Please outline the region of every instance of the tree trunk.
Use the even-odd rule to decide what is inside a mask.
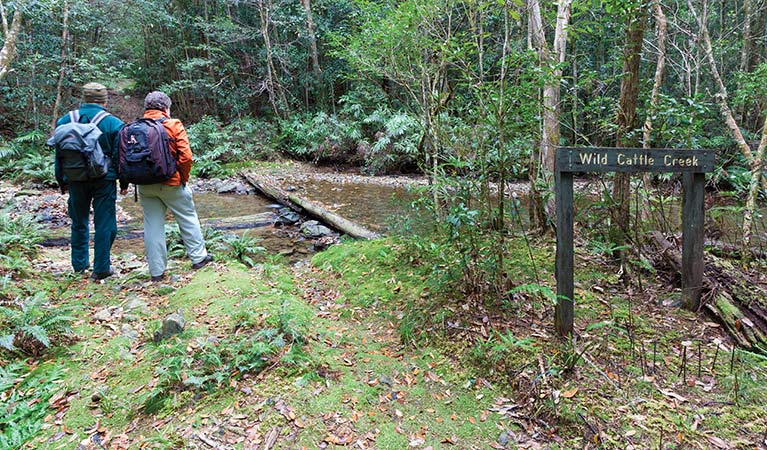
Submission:
[[[529,175],[531,180],[531,186],[540,183],[552,192],[554,188],[553,177],[556,149],[560,143],[560,94],[562,71],[561,67],[565,60],[566,53],[567,31],[570,20],[572,0],[558,0],[558,6],[553,47],[553,52],[550,51],[546,39],[539,0],[529,0],[528,4],[529,14],[529,28],[530,40],[539,55],[541,67],[545,70],[553,67],[551,74],[546,79],[543,89],[543,122],[541,132],[541,139],[538,160],[531,164],[532,171]],[[546,211],[546,205],[541,204],[545,196],[536,190],[530,198],[541,205],[533,206],[532,211]],[[540,221],[534,225],[541,229],[546,229],[548,221],[543,217],[535,217]]]
[[[738,125],[734,118],[728,103],[728,92],[720,75],[714,55],[710,37],[706,21],[699,16],[694,8],[692,2],[688,0],[688,5],[692,14],[696,18],[703,41],[705,53],[710,66],[709,68],[716,84],[719,90],[715,97],[719,104],[721,112],[726,124],[732,135],[739,149],[748,162],[750,163],[754,160],[754,156],[750,148],[742,134]]]
[[[709,62],[711,72],[720,91],[716,97],[726,124],[749,166],[752,173],[752,182],[756,175],[757,185],[761,179],[763,188],[766,182],[761,176],[761,166],[764,150],[761,142],[758,157],[753,154],[741,131],[733,115],[728,103],[728,93],[717,67],[712,47],[711,40],[705,19],[700,17],[696,12],[691,0],[687,0],[692,15],[696,18],[703,40],[706,56]],[[743,229],[744,238],[750,238],[754,210],[758,193],[758,188],[750,189],[746,201],[746,211],[744,212]]]
[[[754,162],[751,166],[751,175],[748,194],[744,212],[743,227],[743,236],[744,248],[751,248],[752,229],[753,221],[753,213],[757,207],[756,203],[758,196],[759,184],[762,174],[762,170],[765,153],[765,147],[767,147],[767,116],[765,116],[765,120],[763,125],[761,138]]]
[[[653,127],[652,118],[657,109],[659,101],[659,95],[665,70],[666,56],[667,20],[660,3],[660,0],[655,0],[653,4],[655,15],[658,35],[657,40],[658,56],[657,60],[653,86],[650,98],[650,105],[643,127],[643,138],[642,147],[647,149],[651,148],[652,134]]]
[[[51,128],[54,129],[56,125],[56,121],[60,114],[59,112],[62,98],[63,85],[67,68],[67,52],[69,36],[69,8],[68,1],[64,0],[63,5],[62,39],[59,75],[57,85],[55,102],[54,104],[52,118],[52,124]]]
[[[650,97],[650,103],[643,127],[642,148],[648,149],[652,147],[653,116],[657,110],[659,101],[659,96],[665,70],[666,58],[667,20],[659,0],[654,0],[653,7],[655,15],[657,30],[657,44],[658,54],[653,86]],[[649,219],[649,208],[642,208],[638,213],[640,214],[643,222]],[[645,190],[650,187],[650,173],[644,173],[642,177]]]
[[[261,27],[262,37],[264,41],[266,70],[266,78],[262,89],[266,91],[268,95],[270,103],[276,116],[284,119],[287,117],[286,112],[287,101],[282,90],[274,63],[273,51],[270,34],[271,20],[271,12],[270,8],[271,4],[267,4],[268,0],[257,0]]]
[[[1,82],[10,70],[10,65],[15,56],[17,40],[21,28],[22,16],[22,8],[25,2],[15,2],[15,9],[11,23],[8,24],[5,7],[0,0],[0,20],[2,21],[3,41],[3,46],[0,50],[0,80]]]
[[[320,92],[320,101],[324,103],[324,97],[321,93],[323,89],[322,71],[320,66],[315,24],[311,7],[311,0],[300,0],[306,15],[306,22],[307,32],[309,39],[312,63],[312,72]]]
[[[629,134],[637,127],[636,113],[638,97],[641,55],[644,33],[645,16],[642,5],[638,5],[631,14],[626,32],[626,43],[624,49],[624,60],[617,120],[617,126],[616,147],[636,147],[636,141],[629,138]],[[630,199],[630,173],[616,173],[614,178],[613,193],[613,205],[612,209],[614,222],[611,233],[615,244],[621,246],[626,242],[629,235]]]
[[[744,0],[743,8],[744,12],[743,25],[742,42],[743,42],[741,50],[739,69],[741,73],[746,74],[750,69],[751,50],[753,48],[751,28],[754,7],[753,0]],[[745,106],[740,106],[738,115],[741,123],[745,122],[748,117]]]

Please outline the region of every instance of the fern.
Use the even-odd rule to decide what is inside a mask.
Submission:
[[[553,302],[556,302],[557,296],[555,292],[549,287],[538,284],[532,283],[534,284],[526,284],[518,286],[512,289],[507,293],[512,294],[517,293],[527,295],[536,295],[544,298]]]
[[[252,267],[256,265],[256,257],[259,255],[264,255],[266,251],[264,247],[258,245],[258,243],[261,239],[252,237],[246,234],[239,236],[234,236],[228,239],[226,242],[230,249],[229,254],[235,259],[241,262],[247,266]]]
[[[51,347],[55,337],[71,333],[70,325],[74,322],[75,318],[67,314],[67,308],[55,307],[47,304],[46,293],[38,292],[34,296],[19,300],[20,309],[0,307],[0,314],[3,318],[0,341],[0,347],[10,351],[19,351],[29,354],[35,354],[39,352],[41,347],[46,349]]]
[[[9,351],[16,351],[17,349],[14,345],[13,343],[15,338],[15,334],[10,334],[8,335],[0,336],[0,348],[3,348]]]

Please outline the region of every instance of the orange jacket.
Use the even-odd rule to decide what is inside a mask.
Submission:
[[[167,132],[170,139],[170,146],[171,152],[176,159],[177,165],[177,173],[162,184],[173,186],[186,185],[189,179],[193,160],[191,149],[187,133],[181,121],[177,119],[170,118],[170,116],[159,110],[146,110],[143,117],[155,120],[163,118],[167,119],[163,124]]]

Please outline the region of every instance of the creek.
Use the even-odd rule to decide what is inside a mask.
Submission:
[[[329,210],[376,232],[385,233],[394,222],[409,211],[409,203],[416,197],[403,186],[373,183],[357,180],[341,182],[308,177],[299,183],[286,186],[296,194]],[[256,194],[220,194],[212,192],[195,192],[194,199],[199,218],[203,222],[212,219],[221,219],[266,214],[276,219],[280,206]],[[248,226],[224,227],[226,232],[248,235],[259,239],[259,245],[265,247],[270,254],[284,254],[299,258],[314,252],[315,247],[312,241],[301,236],[296,227],[276,227],[265,221]],[[118,199],[118,206],[123,212],[119,225],[121,229],[141,231],[142,225],[142,211],[140,202],[135,202],[132,189],[128,195]],[[123,239],[116,240],[114,247],[117,252],[126,251],[136,253],[143,253],[143,241],[139,239]],[[140,235],[124,233],[123,237],[128,236],[140,237]],[[167,223],[173,223],[171,215]]]

